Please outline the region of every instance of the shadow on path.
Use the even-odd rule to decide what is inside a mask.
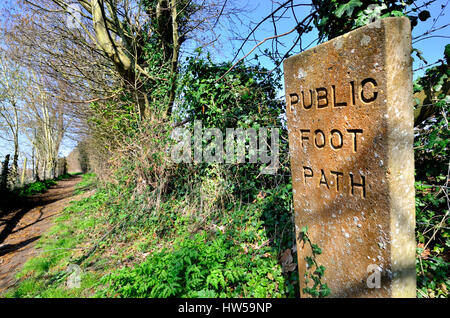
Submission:
[[[34,208],[39,207],[40,209],[40,214],[36,222],[40,221],[43,215],[42,211],[43,207],[57,201],[72,196],[74,181],[77,183],[82,179],[78,176],[72,176],[68,179],[57,182],[57,185],[53,186],[46,192],[41,194],[37,194],[29,197],[24,197],[18,196],[12,193],[3,194],[0,203],[0,215],[2,223],[0,225],[0,246],[13,231],[16,232],[22,230],[23,228],[14,231],[17,225],[24,216]],[[25,226],[28,227],[33,224],[29,224]]]
[[[40,236],[53,225],[53,217],[61,213],[66,206],[74,199],[73,193],[76,185],[81,181],[82,176],[71,176],[70,178],[60,181],[55,185],[51,187],[44,193],[26,197],[20,197],[12,193],[0,194],[0,294],[16,283],[15,275],[29,258],[35,256],[37,253],[35,245]]]

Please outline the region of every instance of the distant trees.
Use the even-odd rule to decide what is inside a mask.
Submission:
[[[37,179],[55,178],[59,150],[68,122],[65,117],[65,104],[57,99],[51,98],[46,91],[46,85],[43,78],[38,78],[32,71],[21,66],[2,55],[0,62],[0,127],[4,132],[3,138],[7,142],[12,142],[14,147],[11,168],[8,174],[9,179],[16,183],[18,178],[18,164],[20,149],[19,135],[26,136],[32,146],[33,166],[34,175]]]
[[[24,0],[28,15],[23,14],[15,25],[10,28],[10,39],[33,53],[33,61],[27,60],[37,66],[52,70],[52,76],[63,75],[70,76],[79,87],[75,87],[73,92],[78,92],[81,86],[87,90],[81,96],[89,95],[88,101],[118,100],[117,96],[125,94],[136,102],[138,114],[142,118],[154,116],[170,116],[174,103],[180,51],[183,43],[189,39],[196,39],[196,34],[209,31],[220,16],[228,14],[227,1],[215,0],[203,1],[181,0],[128,1],[96,0],[86,1],[44,0],[46,1]],[[151,93],[157,87],[167,87],[167,96],[162,104],[158,99],[159,110],[150,105],[157,100]],[[21,32],[12,32],[20,28]]]
[[[78,140],[85,140],[92,162],[107,175],[111,167],[110,162],[121,162],[116,157],[127,158],[131,160],[150,161],[148,148],[156,149],[143,140],[157,140],[160,127],[170,127],[167,123],[173,120],[173,111],[177,103],[180,63],[183,45],[188,41],[204,45],[217,39],[213,29],[221,18],[230,16],[238,12],[232,5],[232,1],[220,0],[134,0],[130,1],[96,0],[85,1],[47,0],[17,0],[24,6],[11,16],[10,22],[3,27],[4,39],[8,56],[38,74],[45,84],[41,93],[49,100],[58,100],[63,103],[66,120],[70,118],[70,126],[65,129],[65,134],[78,133]],[[43,142],[35,141],[35,150]],[[44,99],[35,97],[39,102]],[[37,156],[43,156],[36,151]]]
[[[22,110],[21,101],[24,95],[25,88],[22,84],[24,76],[20,66],[12,61],[0,55],[0,127],[3,131],[5,133],[6,139],[11,138],[14,146],[14,151],[12,159],[12,168],[10,172],[10,176],[13,180],[17,180],[18,168],[19,146],[19,131],[21,123],[20,120],[20,114]]]
[[[4,130],[3,139],[7,142],[12,142],[14,151],[12,157],[10,170],[8,174],[9,179],[15,184],[18,178],[18,168],[19,154],[25,150],[20,146],[19,137],[27,137],[31,146],[34,178],[55,178],[59,149],[67,127],[66,108],[62,101],[51,96],[51,89],[56,87],[55,83],[51,83],[42,75],[36,75],[34,70],[27,65],[19,63],[6,54],[11,51],[4,50],[0,57],[0,129]]]
[[[66,117],[65,107],[65,103],[57,99],[51,97],[45,90],[46,85],[43,78],[39,78],[33,74],[34,82],[26,96],[27,109],[25,113],[26,120],[25,125],[27,135],[32,144],[36,158],[36,172],[39,177],[39,171],[43,172],[40,177],[44,179],[56,177],[57,171],[58,155],[61,143],[67,128],[69,121]]]

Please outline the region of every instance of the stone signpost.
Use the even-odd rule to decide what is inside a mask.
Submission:
[[[288,59],[284,63],[287,110],[293,184],[296,229],[299,236],[301,229],[307,228],[308,238],[323,251],[316,257],[317,263],[325,267],[323,281],[331,290],[330,297],[416,297],[415,248],[414,230],[415,226],[413,134],[413,111],[411,53],[411,28],[408,18],[400,17],[383,19],[334,39]],[[315,267],[308,267],[304,259],[312,254],[310,246],[297,239],[301,296],[308,296],[302,289],[313,286],[311,282],[305,284],[305,275]]]

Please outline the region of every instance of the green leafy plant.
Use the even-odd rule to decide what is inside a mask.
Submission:
[[[323,283],[322,280],[324,276],[325,271],[325,267],[323,265],[319,265],[316,259],[318,255],[322,254],[321,248],[316,244],[312,243],[308,235],[308,227],[306,226],[301,229],[298,240],[304,244],[308,244],[311,249],[311,256],[305,256],[304,261],[305,259],[307,271],[304,275],[304,283],[305,287],[302,289],[303,293],[311,295],[313,297],[324,297],[328,296],[331,292],[326,283]],[[311,282],[313,283],[311,287]]]
[[[104,277],[101,282],[107,287],[98,293],[98,296],[137,297],[280,297],[283,290],[284,281],[280,270],[273,261],[266,262],[256,259],[253,254],[243,254],[239,246],[234,245],[232,240],[224,235],[219,234],[212,237],[205,232],[201,232],[191,237],[181,237],[175,241],[171,250],[164,249],[149,256],[146,261],[133,268],[123,268]]]
[[[46,180],[42,181],[38,181],[28,184],[21,188],[13,190],[20,196],[28,196],[40,193],[44,193],[46,191],[52,186],[56,184],[56,180]]]
[[[347,1],[329,0],[312,0],[313,4],[317,12],[314,23],[319,32],[319,37],[321,40],[328,39],[328,40],[343,34],[381,18],[396,16],[408,16],[412,22],[412,26],[417,25],[418,20],[423,21],[427,20],[431,16],[428,10],[413,7],[407,15],[407,6],[411,5],[415,2],[414,0],[402,1],[390,0],[386,1],[374,0],[351,0]]]
[[[416,181],[415,185],[416,191],[416,213],[417,267],[417,297],[449,297],[450,281],[450,237],[449,198],[449,154],[450,133],[448,122],[448,112],[450,104],[450,70],[449,66],[450,56],[450,45],[446,45],[444,53],[444,61],[439,65],[428,69],[423,77],[419,78],[413,85],[417,97],[424,96],[417,104],[416,129],[417,131],[414,144],[415,152]]]

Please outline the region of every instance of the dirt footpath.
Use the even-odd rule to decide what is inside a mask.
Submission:
[[[65,207],[72,201],[78,198],[72,195],[75,189],[75,185],[81,181],[81,176],[73,176],[70,178],[62,181],[58,181],[57,185],[51,187],[47,192],[24,198],[8,196],[10,197],[0,197],[0,294],[1,294],[16,283],[15,275],[29,258],[38,254],[39,250],[34,246],[43,233],[53,225],[53,218],[62,212]]]

